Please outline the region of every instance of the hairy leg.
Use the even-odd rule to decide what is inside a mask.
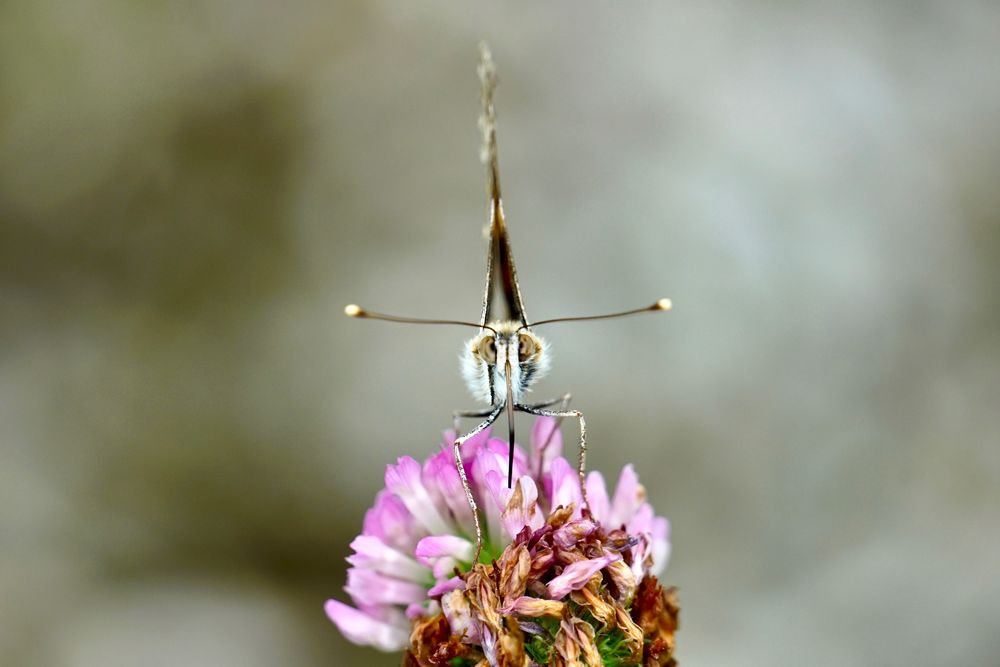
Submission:
[[[465,435],[456,438],[453,444],[455,464],[463,486],[467,501],[472,511],[475,526],[476,540],[476,549],[472,564],[478,562],[483,546],[482,530],[477,506],[465,472],[460,450],[462,445],[470,438],[481,432],[495,421],[503,409],[503,405],[494,407],[487,415],[486,419]]]
[[[463,418],[483,418],[489,416],[494,409],[490,408],[489,409],[479,410],[457,410],[453,411],[453,428],[456,438],[460,432],[461,420]]]

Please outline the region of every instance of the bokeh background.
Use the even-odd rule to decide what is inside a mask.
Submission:
[[[0,664],[33,666],[218,665],[395,665],[399,658],[349,646],[322,614],[324,599],[341,597],[348,546],[389,462],[401,454],[427,455],[455,407],[469,406],[455,360],[466,331],[347,321],[341,307],[354,301],[389,312],[474,319],[479,313],[486,209],[477,127],[476,42],[489,39],[500,69],[499,133],[505,200],[528,311],[535,318],[603,311],[673,297],[670,315],[550,328],[557,363],[537,395],[573,392],[591,427],[592,466],[609,474],[634,461],[656,507],[673,521],[674,556],[665,578],[681,588],[680,657],[684,665],[992,665],[1000,654],[1000,84],[1000,5],[992,1],[842,3],[702,0],[629,4],[564,2],[466,6],[453,3],[32,0],[0,6]]]

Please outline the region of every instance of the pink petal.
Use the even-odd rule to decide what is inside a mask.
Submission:
[[[425,581],[427,574],[427,569],[423,567],[412,558],[388,546],[379,537],[362,535],[357,537],[350,545],[355,554],[347,558],[348,562],[357,567],[372,570],[387,575],[419,582]]]
[[[433,566],[432,571],[435,581],[439,581],[447,578],[449,574],[453,574],[455,569],[460,564],[457,560],[451,557],[443,557],[438,559],[437,559]]]
[[[623,469],[617,484],[608,519],[608,523],[605,527],[609,530],[617,529],[628,524],[637,510],[645,501],[646,497],[645,490],[640,483],[632,465],[628,464]]]
[[[578,516],[582,500],[578,472],[570,466],[566,459],[560,457],[554,460],[551,467],[551,482],[550,505],[553,509],[560,506],[568,507],[572,506],[576,508],[573,516]]]
[[[391,605],[396,604],[403,605],[415,602],[421,602],[426,596],[426,590],[424,586],[411,582],[404,581],[380,574],[371,570],[352,568],[347,571],[348,582],[345,589],[357,603],[376,605]]]
[[[447,519],[448,510],[447,500],[437,482],[437,474],[444,452],[440,452],[436,455],[430,457],[423,462],[421,469],[421,482],[432,502],[435,507],[439,508],[443,517]]]
[[[484,445],[490,438],[492,427],[488,427],[479,433],[465,441],[461,448],[461,455],[468,468],[468,462],[474,458],[478,449]],[[453,448],[454,441],[456,436],[454,431],[450,429],[443,432],[443,447],[450,452]]]
[[[532,474],[538,474],[543,475],[549,471],[552,461],[562,455],[563,443],[561,432],[557,425],[557,419],[550,417],[537,417],[532,428],[531,439],[532,454],[531,461]],[[548,438],[548,443],[546,447],[542,448]]]
[[[435,597],[449,593],[455,590],[464,590],[464,583],[462,579],[456,576],[444,581],[439,582],[427,592],[427,597]]]
[[[499,475],[502,470],[505,477],[506,468],[497,455],[491,452],[488,448],[484,447],[478,450],[471,464],[471,482],[478,492],[485,490],[485,480],[489,473],[494,472]]]
[[[385,543],[404,552],[411,551],[422,533],[418,535],[416,524],[410,512],[399,498],[388,491],[382,490],[377,494],[373,507],[366,512],[363,524],[363,534],[378,537]]]
[[[669,560],[671,546],[669,541],[670,525],[668,520],[663,517],[655,517],[653,521],[652,538],[652,558],[653,562],[650,571],[654,576],[658,576],[666,567]]]
[[[488,533],[495,538],[499,538],[501,529],[500,516],[507,503],[512,491],[506,487],[506,474],[494,469],[490,469],[485,473],[481,487],[484,491],[480,509],[485,513]]]
[[[451,531],[423,484],[421,466],[417,461],[407,456],[398,458],[396,465],[387,465],[385,476],[385,485],[386,489],[400,498],[410,513],[432,534],[447,534]]]
[[[492,666],[496,665],[500,665],[497,655],[497,638],[491,629],[484,625],[481,629],[482,637],[481,642],[482,650],[488,664]]]
[[[348,640],[356,644],[369,645],[386,652],[399,651],[407,645],[409,640],[409,629],[405,626],[401,626],[378,620],[354,608],[335,600],[328,600],[325,605],[325,611],[328,616],[337,626]]]
[[[501,523],[509,538],[515,538],[526,525],[533,531],[538,530],[544,523],[544,519],[538,507],[538,495],[537,488],[533,479],[526,474],[516,481],[516,488],[520,493],[511,493],[506,506],[501,515]],[[521,502],[516,502],[519,498]]]
[[[607,556],[575,562],[566,567],[561,574],[550,581],[547,586],[550,599],[561,600],[572,591],[583,588],[594,575],[610,563],[620,559],[619,555],[615,554]]]
[[[650,503],[642,503],[627,523],[626,531],[629,535],[639,539],[639,543],[632,548],[633,558],[632,569],[636,578],[641,578],[647,572],[652,561],[650,547],[652,538],[653,512]]]
[[[605,481],[602,474],[598,471],[591,471],[586,478],[586,483],[587,497],[592,516],[597,521],[603,525],[608,517],[610,509],[610,505],[607,491]],[[610,530],[611,526],[605,526]]]
[[[508,446],[506,442],[497,438],[493,438],[477,451],[474,463],[472,467],[472,475],[474,482],[482,488],[490,472],[494,471],[501,475],[503,480],[503,485],[506,489],[508,462]],[[514,449],[514,480],[526,472],[527,462],[523,451],[519,448]]]
[[[648,502],[643,502],[636,510],[626,525],[626,532],[630,535],[651,535],[653,526],[653,521],[654,515],[652,507]]]
[[[462,527],[471,530],[473,523],[472,510],[468,503],[462,483],[453,456],[453,450],[449,448],[431,457],[425,465],[423,471],[423,481],[428,490],[435,490],[443,500],[444,505],[450,510],[452,516],[457,524]]]
[[[471,542],[461,537],[450,535],[425,537],[417,544],[414,554],[421,563],[430,566],[438,559],[442,557],[450,557],[462,562],[470,562],[474,554],[475,548]]]
[[[487,443],[486,448],[496,459],[503,474],[506,483],[509,455],[509,446],[507,441],[497,438],[491,438]],[[514,459],[513,480],[521,476],[528,473],[528,460],[522,448],[515,445],[513,457]],[[480,452],[480,456],[485,453]]]
[[[598,526],[594,521],[587,519],[578,519],[570,522],[556,530],[553,534],[553,540],[554,544],[564,549],[570,549],[574,547],[582,540],[591,535],[596,531]]]

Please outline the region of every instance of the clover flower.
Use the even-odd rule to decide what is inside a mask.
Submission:
[[[476,548],[473,517],[452,459],[451,433],[446,433],[442,449],[422,465],[409,456],[386,468],[385,485],[366,514],[361,535],[353,541],[345,589],[356,606],[329,599],[325,612],[350,641],[388,651],[406,650],[403,665],[421,666],[640,665],[671,665],[678,610],[673,589],[664,591],[655,579],[669,560],[669,522],[655,514],[631,465],[623,468],[612,496],[599,472],[589,472],[585,482],[587,505],[576,469],[561,455],[562,439],[554,418],[538,417],[532,430],[530,454],[515,447],[513,489],[506,486],[507,443],[484,432],[463,444],[465,471],[483,516],[483,549],[478,563],[472,563]]]

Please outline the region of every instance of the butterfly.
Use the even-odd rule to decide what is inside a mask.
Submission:
[[[482,110],[479,122],[483,135],[482,159],[486,166],[490,217],[483,303],[479,322],[401,317],[368,311],[355,304],[345,306],[345,314],[351,317],[404,323],[454,325],[477,328],[477,333],[466,342],[461,357],[462,374],[471,394],[488,408],[454,411],[455,437],[453,443],[455,463],[475,522],[477,548],[473,563],[478,561],[483,542],[478,509],[466,475],[460,448],[468,440],[488,428],[506,412],[508,426],[508,488],[512,487],[515,437],[514,413],[518,412],[539,416],[577,419],[579,426],[579,446],[578,467],[584,504],[587,504],[585,480],[586,462],[586,423],[582,411],[568,409],[571,395],[538,402],[525,402],[525,396],[551,368],[550,344],[534,332],[535,327],[560,322],[608,319],[641,313],[667,311],[672,308],[671,300],[663,298],[647,306],[608,314],[529,321],[526,314],[502,205],[497,152],[496,119],[493,99],[497,81],[495,67],[488,46],[480,44],[481,57],[478,71],[482,86]],[[469,432],[459,436],[460,418],[478,418],[482,420]]]

